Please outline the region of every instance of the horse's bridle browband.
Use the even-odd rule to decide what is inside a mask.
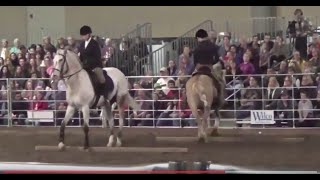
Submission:
[[[63,76],[65,75],[63,74],[67,74],[69,70],[69,66],[67,61],[66,59],[66,55],[62,54],[57,54],[63,57],[63,62],[61,66],[61,70],[54,68],[54,70],[60,72],[60,79],[68,79],[74,75],[78,73],[82,70],[84,69],[82,68],[74,73],[70,74],[71,75]],[[63,71],[65,63],[67,68],[65,73]]]

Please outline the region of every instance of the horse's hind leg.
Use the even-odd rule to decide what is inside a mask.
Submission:
[[[74,114],[75,109],[74,107],[69,105],[67,108],[66,113],[64,119],[61,123],[59,137],[59,142],[58,146],[60,150],[63,150],[65,146],[64,142],[65,138],[65,128],[69,121],[72,117]]]
[[[105,115],[106,113],[106,118],[108,119],[108,123],[110,128],[109,140],[107,146],[108,147],[112,147],[114,143],[114,120],[111,110],[111,106],[110,102],[106,102],[105,105],[106,103],[104,110],[106,111]]]
[[[202,137],[204,138],[204,142],[207,143],[208,141],[207,133],[208,125],[208,120],[210,116],[210,107],[206,107],[205,106],[204,111],[202,118],[202,124],[201,122],[202,128]]]
[[[84,120],[84,124],[83,128],[85,136],[84,147],[85,150],[88,150],[89,148],[89,125],[90,111],[89,106],[86,106],[82,107],[83,118]]]
[[[213,129],[211,133],[211,136],[218,136],[219,134],[218,135],[218,130],[220,123],[220,114],[218,109],[215,109],[214,113],[215,111],[215,121]]]
[[[122,146],[122,129],[123,129],[125,114],[124,116],[125,111],[124,107],[125,103],[129,103],[125,101],[127,100],[126,99],[127,95],[119,97],[118,96],[117,105],[118,103],[119,117],[119,129],[117,135],[117,139],[116,146],[118,147]]]

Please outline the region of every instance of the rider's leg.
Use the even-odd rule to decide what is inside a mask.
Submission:
[[[99,90],[100,89],[105,95],[106,93],[106,80],[104,76],[102,68],[98,67],[94,69],[93,70],[94,74],[95,73],[98,80],[100,84]]]

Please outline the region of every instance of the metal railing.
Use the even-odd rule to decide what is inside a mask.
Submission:
[[[196,31],[200,29],[204,29],[208,31],[213,29],[212,28],[212,21],[210,20],[206,20],[185,33],[172,42],[166,44],[165,45],[158,49],[153,51],[148,55],[138,59],[137,62],[143,66],[145,66],[149,67],[155,75],[157,74],[159,69],[162,67],[167,66],[167,65],[170,60],[174,60],[178,65],[178,59],[179,55],[183,52],[183,46],[188,45],[191,49],[194,48],[197,43],[194,37]],[[137,74],[141,75],[145,73],[144,69],[138,69]]]
[[[229,94],[234,94],[226,98],[227,106],[221,110],[222,115],[222,126],[227,127],[233,127],[238,124],[238,126],[250,124],[250,110],[269,110],[274,111],[274,119],[276,122],[275,126],[282,126],[281,123],[285,123],[290,127],[295,127],[300,126],[305,122],[310,122],[308,126],[316,126],[320,116],[320,109],[313,109],[320,100],[319,95],[315,97],[314,93],[306,93],[313,96],[305,100],[312,103],[312,108],[298,109],[298,104],[300,100],[299,93],[301,89],[310,89],[317,93],[316,86],[309,86],[297,87],[291,86],[286,88],[290,93],[288,98],[280,98],[279,94],[271,100],[267,97],[268,91],[263,82],[269,77],[274,75],[253,75],[249,77],[256,77],[260,83],[254,88],[244,87],[243,85],[248,76],[237,76],[239,81],[229,82],[229,86],[226,89]],[[132,89],[130,90],[138,103],[142,104],[143,109],[135,114],[133,113],[131,109],[127,109],[125,115],[125,125],[129,127],[141,126],[148,127],[195,127],[196,123],[190,112],[186,104],[185,94],[185,90],[179,87],[172,88],[164,87],[155,90],[154,81],[160,77],[152,76],[148,77],[144,76],[133,76],[128,78],[137,83],[137,79],[142,86],[149,86],[145,88]],[[59,126],[64,116],[66,108],[66,103],[65,99],[61,98],[61,91],[40,89],[36,90],[18,90],[11,87],[14,82],[21,79],[1,79],[2,87],[0,105],[0,125],[4,126],[27,125],[32,126],[36,125],[45,126]],[[244,91],[253,91],[251,90],[259,91],[260,96],[246,101],[252,104],[245,108],[242,104]],[[94,109],[90,115],[90,126],[103,126],[99,116],[100,113],[98,109]],[[81,126],[83,122],[82,120],[81,113],[77,112],[69,123],[69,126]],[[271,102],[275,102],[279,103],[286,100],[293,105],[291,108],[280,108],[276,106],[270,107],[266,106]],[[276,77],[287,76],[292,78],[309,74],[296,74],[292,75],[284,74],[275,74]],[[302,119],[299,115],[299,111],[303,112],[310,111],[310,116]],[[113,111],[117,122],[118,119],[116,104],[113,104]],[[26,99],[17,99],[16,92],[21,92],[20,95]],[[164,95],[169,91],[174,95],[170,98]],[[276,91],[281,91],[286,87],[276,87]],[[278,112],[282,112],[289,115],[280,116]],[[17,107],[23,107],[23,103],[28,104],[22,109],[17,109]],[[37,81],[40,79],[28,79],[28,81]],[[167,77],[174,79],[178,77]]]

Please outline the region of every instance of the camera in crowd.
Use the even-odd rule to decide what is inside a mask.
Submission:
[[[288,24],[288,32],[291,37],[295,37],[296,31],[295,24],[298,22],[294,21],[289,21]]]

